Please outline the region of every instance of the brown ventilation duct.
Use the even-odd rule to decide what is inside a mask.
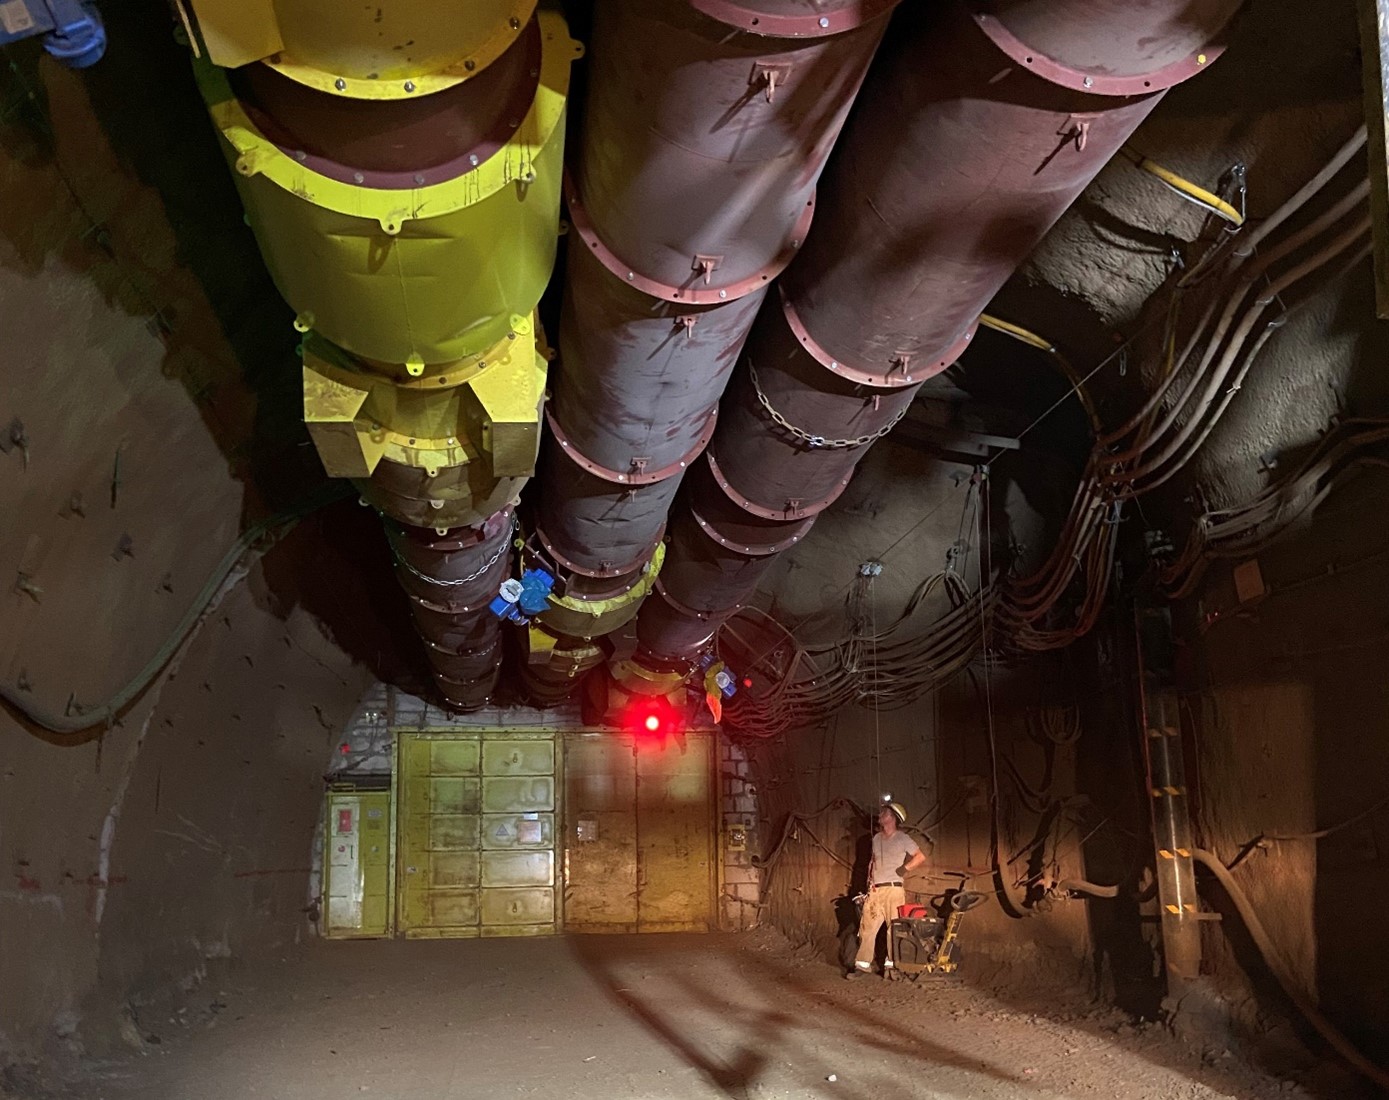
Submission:
[[[826,0],[808,14],[805,1],[610,0],[598,6],[590,47],[590,91],[582,139],[567,191],[572,224],[559,349],[529,558],[554,572],[559,581],[554,606],[528,634],[524,679],[533,700],[553,700],[560,681],[547,659],[558,659],[567,679],[598,661],[597,649],[577,642],[615,630],[632,617],[655,581],[666,520],[680,481],[714,434],[718,402],[770,284],[803,243],[813,213],[816,184],[897,0]]]
[[[921,5],[903,13],[864,89],[862,103],[822,181],[815,227],[756,322],[739,375],[723,401],[718,430],[703,460],[708,476],[691,482],[687,515],[706,519],[732,505],[769,527],[747,543],[707,538],[710,527],[676,517],[659,595],[638,617],[639,665],[656,670],[685,670],[716,629],[748,599],[757,578],[841,491],[869,446],[890,428],[923,382],[962,354],[989,299],[1159,101],[1162,90],[1206,66],[1219,53],[1221,32],[1239,5],[1233,0],[1000,0],[996,3]]]

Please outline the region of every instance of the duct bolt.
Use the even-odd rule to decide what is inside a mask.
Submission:
[[[519,126],[519,120],[515,119],[508,119],[508,125],[512,128]]]
[[[1092,87],[1094,82],[1092,77],[1086,76],[1083,80],[1083,86],[1088,89]]]
[[[519,19],[515,17],[509,18],[509,25],[512,30],[519,30],[521,25]]]
[[[479,159],[475,154],[471,154],[468,159],[470,164],[474,166],[478,165]]]
[[[359,172],[355,172],[353,176],[354,182],[358,184],[362,184],[365,178],[363,173]]]
[[[629,282],[634,280],[634,272],[629,271],[626,277]]]
[[[425,176],[421,173],[417,173],[413,175],[413,180],[416,185],[423,185],[425,181]]]
[[[727,290],[719,290],[719,296],[722,300],[727,298]]]
[[[411,93],[415,91],[416,87],[415,82],[406,80],[403,85],[404,90],[408,93]]]
[[[334,83],[334,87],[339,91],[344,91],[347,86],[346,81],[342,78],[337,78]]]
[[[818,25],[822,28],[828,28],[830,24],[830,21],[828,17],[823,16],[818,19]]]
[[[304,162],[307,156],[306,152],[302,150],[295,150],[293,154],[294,159],[299,162]]]

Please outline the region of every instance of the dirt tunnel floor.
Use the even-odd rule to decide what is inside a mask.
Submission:
[[[635,936],[492,940],[318,943],[275,965],[231,970],[202,988],[182,1014],[138,1021],[151,1045],[141,1057],[100,1068],[74,1095],[111,1100],[243,1100],[335,1100],[364,1095],[404,1100],[514,1097],[597,1099],[832,1097],[850,1100],[1107,1097],[1116,1100],[1191,1100],[1306,1096],[1299,1088],[1258,1074],[1229,1057],[1208,1063],[1156,1028],[1132,1029],[1116,1013],[1085,1011],[1035,1015],[962,984],[921,987],[869,978],[850,983],[824,961],[797,958],[771,933],[741,936]]]

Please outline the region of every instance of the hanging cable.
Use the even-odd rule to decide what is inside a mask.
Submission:
[[[1192,203],[1221,218],[1237,228],[1244,225],[1245,214],[1217,195],[1144,156],[1127,143],[1119,150],[1136,168],[1153,176],[1185,200]]]

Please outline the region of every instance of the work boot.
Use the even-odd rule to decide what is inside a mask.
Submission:
[[[854,980],[866,976],[868,972],[857,968],[848,970],[844,975],[845,980]]]

